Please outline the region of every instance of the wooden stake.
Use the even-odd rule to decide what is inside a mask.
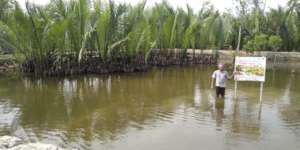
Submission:
[[[237,91],[238,81],[235,81],[235,98],[237,98]]]
[[[261,82],[260,85],[260,103],[262,103],[262,99],[263,93],[264,82]]]

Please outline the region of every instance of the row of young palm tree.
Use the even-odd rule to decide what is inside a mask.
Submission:
[[[279,51],[277,50],[286,51],[300,51],[300,35],[300,0],[290,0],[287,2],[287,6],[283,7],[273,8],[267,11],[266,10],[266,5],[265,1],[255,0],[250,1],[240,0],[235,0],[239,2],[240,6],[238,10],[238,16],[236,17],[239,25],[242,29],[242,39],[243,49],[250,50],[268,50]]]
[[[123,4],[116,3],[112,0],[52,0],[48,5],[42,6],[37,6],[27,2],[25,10],[20,7],[19,3],[13,0],[2,0],[0,7],[0,49],[4,50],[13,51],[19,59],[30,64],[35,69],[41,67],[42,70],[52,65],[60,65],[63,63],[72,61],[79,63],[85,60],[88,53],[104,62],[110,62],[116,60],[132,61],[141,56],[146,61],[152,50],[157,49],[164,51],[175,48],[184,49],[234,49],[238,47],[250,50],[273,50],[300,51],[300,3],[296,0],[290,0],[286,8],[271,9],[270,11],[266,11],[260,0],[247,1],[243,0],[237,0],[239,3],[238,15],[229,12],[221,13],[209,4],[204,4],[200,11],[194,12],[192,8],[187,5],[187,9],[180,8],[174,9],[165,1],[158,3],[152,7],[146,8],[146,1],[143,1],[136,5]]]

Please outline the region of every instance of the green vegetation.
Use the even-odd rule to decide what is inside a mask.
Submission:
[[[278,51],[282,45],[282,39],[278,36],[273,36],[275,35],[269,37],[269,39],[268,44],[270,48],[274,51]]]
[[[268,50],[277,51],[281,48],[282,44],[282,40],[279,36],[273,35],[269,37],[265,34],[257,34],[259,35],[255,35],[253,39],[248,40],[246,44],[244,45],[244,49],[249,52],[257,51]]]
[[[51,3],[45,6],[37,6],[30,3],[26,3],[26,10],[21,9],[19,4],[13,0],[1,0],[0,5],[0,50],[8,52],[14,52],[19,60],[25,63],[21,66],[30,70],[24,72],[36,72],[36,70],[46,70],[52,67],[54,71],[63,68],[63,64],[79,64],[95,58],[103,63],[111,63],[115,62],[128,64],[141,63],[147,63],[148,57],[152,49],[159,49],[163,52],[173,48],[186,49],[234,49],[238,47],[248,50],[300,51],[300,2],[297,0],[290,0],[286,8],[272,9],[266,12],[264,5],[260,0],[255,0],[249,1],[243,0],[239,0],[238,15],[229,12],[221,13],[208,3],[202,6],[202,9],[198,12],[194,12],[189,5],[186,10],[181,8],[175,9],[170,6],[167,2],[163,1],[150,8],[145,8],[146,0],[134,6],[127,4],[118,4],[111,0],[107,1],[97,0],[51,0]]]

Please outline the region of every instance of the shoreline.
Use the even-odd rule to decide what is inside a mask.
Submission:
[[[163,51],[157,50],[152,50],[150,54],[146,55],[144,54],[140,54],[133,56],[123,56],[111,58],[107,61],[103,61],[99,55],[92,53],[86,53],[80,62],[77,61],[76,55],[69,54],[58,60],[50,58],[41,62],[37,60],[28,60],[23,63],[20,68],[22,74],[40,76],[70,76],[75,75],[98,74],[123,73],[141,72],[145,72],[154,67],[158,67],[179,66],[200,64],[205,65],[212,65],[217,64],[218,59],[217,55],[206,53],[208,54],[200,53],[189,53],[187,50],[171,49]]]
[[[38,66],[31,62],[34,60],[30,60],[22,64],[18,64],[12,55],[0,55],[0,74],[19,73],[24,75],[35,76],[68,76],[75,75],[98,74],[123,73],[138,72],[144,72],[154,67],[182,66],[189,65],[207,65],[207,66],[216,64],[220,62],[232,64],[235,56],[240,56],[267,57],[268,62],[270,65],[279,64],[293,64],[295,63],[300,64],[300,52],[275,52],[261,51],[252,53],[248,53],[244,51],[241,51],[237,53],[233,50],[209,50],[187,49],[186,51],[178,49],[171,49],[166,52],[165,51],[161,52],[157,50],[152,50],[152,52],[149,56],[147,64],[145,61],[145,57],[141,55],[137,56],[133,59],[120,58],[113,61],[107,62],[102,61],[96,57],[92,56],[88,56],[80,63],[77,62],[77,59],[71,59],[66,62],[61,61],[59,64],[55,63],[51,63],[51,60],[46,60],[47,65],[43,66],[42,65]]]

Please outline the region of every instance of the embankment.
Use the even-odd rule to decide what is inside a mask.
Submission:
[[[219,61],[226,62],[232,62],[235,56],[247,56],[262,57],[266,57],[269,63],[300,63],[300,52],[276,52],[264,51],[260,51],[252,53],[248,53],[244,51],[241,51],[237,53],[233,50],[219,50],[218,53],[219,57]]]
[[[18,67],[17,62],[12,55],[0,55],[0,74],[3,73],[7,73],[16,71]]]
[[[194,53],[194,51],[174,49],[170,50],[166,50],[162,51],[158,50],[152,50],[149,55],[139,54],[141,55],[129,56],[123,55],[109,59],[102,60],[101,57],[94,53],[85,53],[81,60],[79,64],[76,55],[72,55],[70,54],[62,56],[53,56],[41,61],[39,60],[31,59],[26,61],[20,66],[22,73],[27,74],[33,74],[47,76],[61,76],[81,74],[98,74],[126,72],[132,72],[145,71],[154,66],[164,67],[165,66],[179,65],[200,64],[204,64],[209,65],[217,63],[217,56],[212,53]]]
[[[269,63],[290,63],[288,64],[300,63],[300,52],[273,52],[261,51],[252,53],[248,53],[244,51],[237,53],[233,50],[195,50],[189,49],[187,50],[174,49],[170,50],[153,50],[149,55],[125,56],[115,57],[115,58],[104,61],[95,53],[89,53],[85,54],[81,62],[79,63],[76,55],[71,55],[69,54],[61,56],[57,56],[53,55],[46,60],[40,61],[32,59],[28,60],[19,66],[11,55],[2,55],[0,58],[0,73],[4,73],[16,71],[20,69],[21,72],[25,74],[31,74],[47,76],[60,76],[80,74],[100,74],[120,72],[130,72],[145,71],[152,67],[157,66],[162,67],[176,65],[202,64],[207,65],[217,64],[217,62],[232,63],[235,56],[262,56],[267,57]]]

